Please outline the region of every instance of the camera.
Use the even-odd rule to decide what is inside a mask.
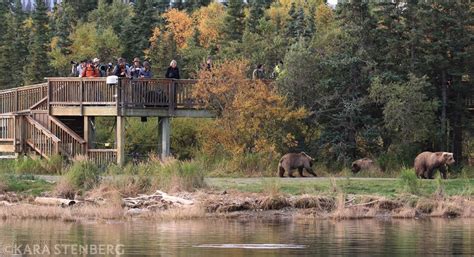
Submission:
[[[71,61],[70,60],[70,64],[75,65],[79,64],[77,63],[79,62]]]

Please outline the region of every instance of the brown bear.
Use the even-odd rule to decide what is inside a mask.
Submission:
[[[301,177],[305,177],[303,173],[303,169],[306,169],[306,171],[314,176],[317,176],[315,172],[313,172],[312,167],[314,159],[304,152],[299,153],[290,153],[286,154],[280,159],[278,167],[278,173],[280,177],[284,177],[285,171],[288,172],[288,176],[293,178],[293,169],[297,169]]]
[[[368,158],[362,158],[364,159],[359,159],[353,162],[351,166],[351,171],[355,174],[362,170],[376,170],[380,171],[380,169],[378,166],[372,159]]]
[[[453,157],[453,153],[445,152],[422,152],[415,158],[414,165],[415,170],[417,177],[425,179],[433,179],[435,169],[439,169],[440,173],[441,173],[443,178],[447,180],[447,174],[446,165],[452,165],[455,161]]]

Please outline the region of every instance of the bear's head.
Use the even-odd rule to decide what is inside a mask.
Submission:
[[[359,172],[361,168],[360,167],[357,163],[358,162],[353,162],[351,167],[351,171],[355,174]]]
[[[311,167],[313,166],[314,158],[313,158],[304,152],[299,153],[302,154],[304,156],[309,159],[309,166]]]
[[[445,152],[443,152],[442,156],[445,164],[450,165],[454,163],[455,163],[454,156],[453,158],[453,153]]]

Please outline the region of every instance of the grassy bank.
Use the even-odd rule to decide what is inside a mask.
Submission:
[[[374,195],[390,197],[394,197],[402,193],[410,193],[399,179],[356,178],[296,178],[292,179],[286,178],[282,179],[278,178],[214,178],[207,180],[208,184],[212,187],[218,190],[235,190],[243,192],[248,192],[263,193],[269,190],[276,190],[279,192],[293,195],[310,194],[330,194],[343,192],[347,194],[370,195]],[[419,185],[417,195],[426,196],[432,195],[442,189],[444,194],[448,196],[453,196],[457,195],[470,196],[474,196],[474,179],[449,179],[441,182],[441,186],[437,180],[419,180]]]

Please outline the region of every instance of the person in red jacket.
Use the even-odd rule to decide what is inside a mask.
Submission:
[[[97,58],[95,58],[92,63],[89,61],[86,65],[85,69],[83,69],[82,73],[82,77],[100,77],[100,73],[99,69],[96,64],[97,63],[98,63],[101,61]]]

